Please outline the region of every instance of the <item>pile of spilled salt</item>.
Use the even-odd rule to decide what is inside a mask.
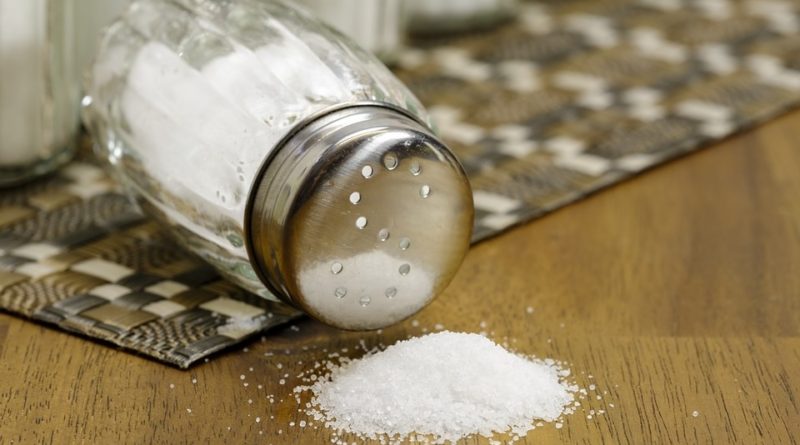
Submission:
[[[481,335],[443,331],[399,342],[383,351],[337,365],[329,364],[330,374],[321,378],[312,378],[312,385],[295,388],[296,393],[311,391],[314,395],[306,413],[341,433],[351,433],[364,438],[389,438],[393,441],[411,437],[418,440],[422,434],[437,443],[450,442],[477,434],[489,437],[496,433],[508,433],[517,437],[522,436],[542,421],[553,421],[573,411],[574,393],[578,388],[564,380],[570,373],[552,360],[530,359],[510,352]]]

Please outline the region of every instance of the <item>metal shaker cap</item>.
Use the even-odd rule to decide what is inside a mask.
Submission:
[[[281,299],[323,322],[343,329],[364,330],[385,327],[413,315],[431,301],[451,281],[469,247],[474,211],[470,186],[463,170],[451,151],[434,136],[430,129],[402,110],[380,105],[359,105],[331,111],[298,128],[284,140],[264,166],[251,194],[247,218],[248,250],[256,270],[264,284]]]

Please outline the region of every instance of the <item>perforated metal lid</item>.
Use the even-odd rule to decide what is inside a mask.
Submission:
[[[262,281],[281,298],[323,322],[345,329],[374,329],[390,325],[414,314],[445,288],[456,272],[469,246],[474,211],[469,183],[455,156],[427,128],[402,111],[382,106],[363,105],[333,111],[312,121],[295,132],[267,164],[251,196],[248,233],[248,249]]]

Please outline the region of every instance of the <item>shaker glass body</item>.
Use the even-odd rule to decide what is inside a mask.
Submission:
[[[377,59],[305,12],[279,2],[251,0],[145,0],[135,2],[105,35],[91,73],[84,117],[96,138],[101,153],[113,166],[116,177],[138,197],[143,208],[171,226],[180,240],[234,282],[268,299],[276,298],[260,282],[248,258],[245,243],[245,215],[248,198],[261,166],[273,150],[297,125],[333,107],[362,102],[391,104],[424,119],[420,103]]]

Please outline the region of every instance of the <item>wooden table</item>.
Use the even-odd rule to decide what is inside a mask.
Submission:
[[[447,292],[412,320],[380,333],[343,333],[308,320],[270,334],[185,372],[4,314],[0,319],[0,444],[79,443],[217,443],[302,444],[329,443],[331,433],[323,428],[289,426],[302,419],[291,393],[296,374],[331,351],[346,348],[352,356],[362,341],[369,346],[417,335],[441,325],[453,331],[480,331],[482,321],[494,339],[507,339],[517,351],[568,361],[580,386],[597,385],[577,414],[567,417],[561,430],[549,425],[532,431],[522,443],[745,444],[800,444],[800,111],[667,165],[475,247]],[[277,383],[284,373],[290,374],[285,385]],[[266,394],[275,394],[275,404],[269,403]]]

